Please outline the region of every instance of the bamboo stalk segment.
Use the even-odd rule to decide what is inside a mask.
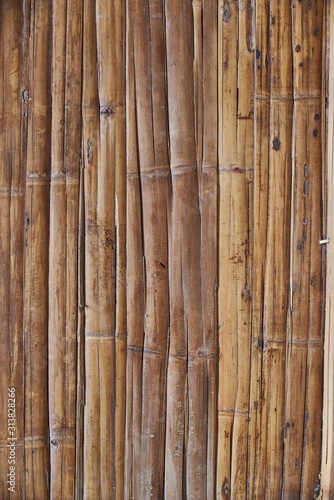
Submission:
[[[83,93],[82,108],[83,124],[84,184],[85,228],[85,385],[84,434],[84,494],[88,496],[106,497],[113,489],[115,474],[115,408],[113,403],[115,391],[115,386],[116,274],[115,193],[115,178],[119,157],[123,161],[124,155],[117,145],[117,138],[122,138],[122,130],[124,130],[123,103],[122,73],[117,67],[118,54],[116,49],[122,42],[122,30],[115,29],[121,18],[120,2],[113,5],[102,1],[85,3],[84,16]]]
[[[218,382],[217,378],[218,352],[217,318],[218,256],[217,236],[218,222],[217,208],[218,204],[218,114],[217,110],[218,98],[218,46],[217,42],[218,30],[217,1],[205,0],[203,4],[202,24],[203,28],[202,43],[203,50],[202,67],[202,87],[203,101],[199,101],[197,108],[197,114],[203,122],[198,131],[203,130],[202,156],[197,155],[198,174],[201,174],[200,191],[201,231],[201,282],[204,352],[207,356],[206,367],[208,405],[207,428],[207,486],[206,499],[216,498],[215,487],[216,456],[217,450],[217,406]],[[198,132],[197,139],[197,144],[201,139]]]
[[[77,230],[78,222],[80,141],[81,127],[77,117],[81,109],[81,92],[82,18],[81,3],[74,1],[65,2],[61,1],[53,4],[52,92],[51,173],[50,200],[50,212],[49,331],[49,408],[50,442],[50,495],[56,498],[74,498],[75,467],[76,407],[76,355],[78,279],[77,254]]]
[[[322,381],[323,342],[322,335],[322,257],[319,243],[322,233],[321,221],[322,159],[320,131],[321,131],[322,35],[323,3],[311,7],[296,4],[293,10],[293,37],[292,41],[294,73],[294,98],[293,169],[291,248],[291,270],[290,311],[288,319],[287,381],[284,462],[284,492],[288,496],[312,497],[319,489],[319,481],[321,429]]]
[[[115,217],[116,273],[115,342],[116,370],[115,394],[115,499],[120,500],[124,498],[125,443],[126,387],[126,337],[127,327],[126,304],[126,122],[125,93],[126,89],[125,68],[126,53],[125,46],[126,1],[120,0],[115,3],[115,65],[117,96],[118,114],[116,118],[116,125],[115,138],[116,146],[115,185]]]
[[[15,459],[16,494],[22,497],[24,486],[24,457],[23,453],[24,443],[24,401],[23,397],[24,385],[23,350],[23,262],[24,232],[24,209],[25,193],[24,162],[21,156],[21,148],[25,143],[25,138],[21,133],[20,121],[21,117],[21,97],[23,17],[23,10],[20,2],[2,2],[1,7],[1,72],[3,76],[0,87],[1,103],[0,164],[1,250],[1,287],[0,291],[1,347],[2,374],[1,379],[1,410],[0,421],[1,425],[0,444],[0,496],[5,499],[13,497],[9,490],[8,475],[12,463],[7,445],[14,442],[16,446],[15,451]],[[15,397],[11,398],[11,387],[15,392]],[[16,22],[21,28],[16,30]],[[9,416],[15,419],[8,422]]]
[[[165,7],[166,17],[166,31],[170,159],[172,178],[171,234],[170,245],[169,273],[170,293],[170,340],[167,377],[167,409],[165,495],[169,498],[205,498],[207,489],[206,481],[207,467],[207,419],[208,405],[206,368],[208,353],[204,351],[202,308],[200,281],[200,223],[198,178],[196,160],[194,96],[192,92],[193,70],[193,27],[191,4],[168,0]]]
[[[324,372],[323,427],[322,459],[321,470],[321,492],[323,498],[329,498],[334,490],[333,474],[334,468],[334,457],[333,434],[334,424],[333,413],[334,409],[333,404],[333,399],[334,341],[332,332],[333,302],[332,298],[333,290],[333,246],[326,244],[326,309],[325,313]],[[327,159],[326,164],[325,177],[327,184],[325,187],[327,213],[325,219],[326,227],[326,239],[331,238],[333,231],[333,175],[334,171],[333,166],[333,154],[334,136],[333,131],[334,119],[334,101],[332,97],[334,94],[334,60],[333,56],[334,44],[334,10],[331,1],[327,6],[327,36],[326,40],[327,49],[326,60],[328,63],[328,81],[325,87],[325,97],[328,102],[327,119]]]
[[[23,96],[29,102],[28,109],[26,167],[25,234],[24,304],[25,309],[24,324],[25,350],[25,498],[47,498],[49,494],[49,444],[47,387],[48,345],[48,270],[50,184],[50,77],[49,70],[51,38],[51,4],[36,0],[30,7],[28,68],[29,74],[28,86]]]
[[[283,435],[285,402],[285,371],[286,325],[289,285],[290,212],[291,182],[292,87],[291,36],[291,16],[290,5],[283,1],[280,5],[257,1],[256,27],[255,106],[255,166],[254,189],[253,282],[253,306],[250,422],[249,470],[250,480],[248,492],[250,496],[260,498],[266,494],[271,498],[277,498],[282,490]]]
[[[140,184],[138,158],[138,145],[136,129],[136,112],[134,50],[134,31],[126,29],[126,90],[127,94],[126,105],[126,141],[127,145],[126,154],[126,247],[127,266],[126,270],[127,280],[126,292],[127,322],[127,345],[133,347],[127,349],[126,372],[126,427],[124,481],[124,494],[127,499],[134,496],[135,486],[132,471],[137,470],[139,457],[139,438],[141,434],[141,386],[143,337],[144,325],[144,273],[143,244],[142,211],[140,195]],[[127,14],[126,23],[128,27],[132,24],[132,13],[127,3]]]
[[[127,403],[137,412],[140,408],[140,423],[132,412],[128,413],[127,442],[127,452],[128,470],[126,480],[134,496],[139,498],[152,497],[160,498],[163,494],[164,448],[165,424],[164,418],[165,400],[165,382],[168,324],[168,255],[167,228],[169,207],[170,187],[167,142],[167,121],[165,101],[165,72],[166,62],[164,44],[163,13],[162,2],[132,2],[128,1],[128,14],[127,84],[129,101],[127,116],[129,126],[127,137],[129,151],[127,171],[128,199],[128,256],[135,259],[133,264],[129,262],[128,275],[128,319],[129,323],[128,344]],[[143,315],[143,320],[134,319],[137,314]]]
[[[266,256],[267,242],[268,190],[269,138],[268,134],[269,124],[269,108],[270,84],[268,76],[267,63],[270,57],[267,36],[269,29],[269,3],[260,1],[256,5],[256,40],[254,113],[254,166],[253,197],[252,254],[252,274],[251,278],[252,310],[252,332],[251,353],[249,422],[248,479],[248,494],[250,498],[263,498],[265,487],[265,468],[266,456],[265,449],[266,441],[265,408],[263,408],[264,388],[262,381],[263,337],[263,315],[264,285],[265,273],[264,264]]]
[[[249,394],[250,334],[249,247],[250,216],[249,207],[249,186],[253,171],[253,86],[251,82],[254,61],[253,34],[247,31],[252,11],[237,5],[225,4],[220,6],[219,27],[219,64],[221,71],[219,82],[219,185],[220,191],[219,214],[219,282],[218,313],[219,335],[219,362],[217,494],[221,498],[237,498],[243,494],[247,476],[248,416]]]

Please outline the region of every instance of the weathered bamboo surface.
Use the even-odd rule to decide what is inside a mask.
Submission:
[[[0,313],[1,395],[0,418],[0,499],[107,500],[334,499],[334,446],[332,294],[333,243],[334,5],[332,0],[0,0]]]

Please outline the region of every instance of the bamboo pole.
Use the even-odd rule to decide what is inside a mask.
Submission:
[[[143,345],[144,317],[144,272],[142,215],[138,158],[138,145],[136,129],[136,115],[134,57],[134,34],[133,30],[126,29],[126,92],[127,96],[126,103],[126,193],[126,268],[127,284],[126,288],[127,326],[126,394],[126,427],[124,481],[124,492],[125,498],[133,498],[135,484],[132,472],[138,470],[139,446],[139,438],[141,434],[141,389],[142,365],[141,361]],[[132,24],[132,13],[127,2],[126,17],[127,28]]]
[[[118,111],[116,129],[116,160],[115,171],[115,214],[116,248],[116,307],[115,330],[116,371],[115,394],[115,499],[120,500],[124,499],[125,440],[126,404],[126,345],[127,341],[126,334],[127,328],[126,305],[126,130],[125,93],[126,89],[125,68],[125,59],[126,55],[125,46],[126,1],[120,0],[115,3],[115,67],[117,86],[117,99]]]
[[[253,172],[253,89],[252,80],[254,60],[253,21],[253,8],[243,9],[236,4],[225,4],[220,6],[219,31],[219,63],[221,70],[219,81],[219,186],[220,192],[219,215],[219,286],[218,309],[219,339],[219,370],[217,488],[220,498],[238,498],[246,493],[248,429],[249,382],[250,352],[250,308],[249,241],[251,225],[251,210],[250,189]]]
[[[169,134],[170,138],[170,163],[172,175],[172,194],[169,271],[170,293],[170,341],[167,377],[167,401],[165,495],[169,498],[206,498],[207,488],[207,426],[208,404],[206,367],[207,363],[207,354],[204,348],[202,306],[200,283],[200,223],[198,178],[196,158],[194,96],[193,91],[193,25],[191,4],[168,0],[165,7],[166,24]]]
[[[38,0],[26,7],[30,12],[29,27],[29,80],[24,99],[29,101],[28,110],[26,172],[25,231],[25,255],[24,288],[25,314],[24,318],[25,356],[25,469],[26,474],[25,489],[26,498],[47,498],[49,494],[49,445],[47,383],[48,326],[48,267],[50,180],[50,78],[49,72],[51,33],[51,5]]]
[[[124,294],[124,271],[116,271],[116,231],[120,229],[120,254],[124,263],[124,231],[118,223],[115,229],[115,186],[117,181],[117,193],[120,197],[120,203],[117,207],[121,222],[124,226],[124,188],[121,183],[124,176],[124,80],[122,67],[123,25],[124,9],[123,2],[116,2],[113,6],[103,0],[85,4],[84,25],[83,99],[82,103],[84,168],[85,246],[85,386],[84,433],[83,443],[84,451],[84,495],[107,496],[113,489],[115,480],[118,498],[123,487],[121,478],[123,458],[121,435],[115,437],[115,389],[116,385],[115,368],[115,349],[116,313],[119,317],[118,329],[118,358],[121,370],[124,365],[124,297],[116,310],[116,275],[118,280],[117,291]],[[117,422],[117,429],[124,433],[120,419],[120,411],[124,410],[122,383],[117,385],[120,395]],[[118,475],[115,479],[115,462],[117,458]],[[117,438],[117,456],[114,454]]]
[[[23,351],[23,266],[25,181],[24,174],[24,161],[21,155],[25,142],[25,137],[21,132],[21,83],[23,59],[22,52],[23,24],[23,10],[20,2],[2,2],[0,31],[1,43],[1,72],[3,76],[0,87],[1,102],[0,165],[1,247],[1,288],[0,292],[1,344],[2,375],[1,380],[1,397],[0,476],[0,497],[6,499],[14,496],[9,490],[10,485],[7,481],[12,478],[8,476],[13,463],[10,459],[8,444],[15,442],[15,495],[22,498],[24,489],[24,457],[23,453],[24,437],[23,399],[24,387]],[[22,123],[25,116],[22,112]]]
[[[322,314],[323,310],[321,248],[319,242],[322,237],[321,217],[322,163],[321,141],[322,41],[323,3],[319,2],[312,6],[296,4],[293,9],[292,42],[294,74],[294,86],[293,149],[291,243],[290,290],[290,310],[288,316],[287,383],[285,427],[284,464],[284,494],[289,497],[293,496],[310,497],[319,491],[319,479],[321,444],[321,414],[318,409],[322,404],[322,365],[323,357]]]
[[[256,30],[256,46],[255,123],[255,163],[256,169],[254,181],[253,291],[252,359],[251,372],[249,471],[249,495],[260,498],[266,494],[271,499],[281,495],[283,476],[283,439],[285,400],[285,371],[286,325],[289,284],[290,201],[291,193],[292,82],[291,39],[291,8],[287,1],[277,5],[257,1]]]
[[[82,101],[84,170],[85,244],[85,382],[84,435],[83,441],[84,453],[84,495],[90,497],[105,497],[113,488],[114,466],[114,406],[112,402],[115,380],[115,207],[114,199],[115,159],[115,135],[116,93],[111,70],[115,63],[114,45],[112,44],[113,28],[115,22],[113,6],[107,7],[106,3],[89,1],[84,5],[83,97]],[[111,62],[108,66],[103,63],[107,60]]]
[[[81,1],[70,1],[53,2],[52,96],[51,169],[50,205],[49,288],[49,399],[50,453],[50,496],[57,498],[74,498],[75,470],[76,375],[77,295],[77,244],[80,138],[80,122],[77,118],[81,108],[81,63],[82,47],[81,26],[82,22]]]
[[[334,491],[334,462],[333,429],[334,420],[333,417],[333,394],[334,346],[333,337],[331,329],[331,321],[333,310],[332,300],[333,286],[333,247],[331,244],[333,228],[333,175],[334,171],[333,166],[333,150],[334,100],[333,102],[334,89],[333,85],[334,81],[333,46],[334,48],[334,10],[332,2],[328,2],[327,7],[327,28],[326,41],[327,53],[326,61],[328,65],[327,70],[328,81],[325,87],[325,102],[328,102],[327,117],[327,153],[325,173],[325,205],[327,212],[325,219],[325,240],[329,239],[329,244],[326,245],[326,294],[324,360],[324,384],[323,417],[322,436],[323,434],[321,473],[321,493],[323,498],[330,498]]]
[[[198,171],[200,178],[201,242],[201,284],[203,327],[203,350],[207,358],[206,367],[208,407],[207,426],[207,484],[206,499],[216,498],[216,484],[215,480],[217,447],[217,432],[218,358],[217,299],[218,277],[218,246],[217,242],[218,226],[218,126],[218,37],[218,20],[217,3],[211,0],[204,0],[202,6],[202,46],[203,56],[199,62],[202,66],[201,73],[202,78],[197,85],[201,86],[202,100],[198,99],[196,109],[198,121],[202,120],[202,124],[198,126],[196,138],[197,144],[202,142],[202,146],[198,150],[197,159]]]
[[[152,497],[160,498],[163,494],[164,465],[165,407],[165,382],[168,324],[168,253],[167,230],[170,190],[170,179],[168,159],[166,102],[165,91],[165,52],[162,2],[128,2],[127,86],[129,103],[127,112],[128,128],[127,141],[129,153],[127,171],[128,197],[128,224],[130,229],[128,233],[128,317],[129,325],[128,348],[127,403],[133,409],[138,403],[141,414],[140,423],[131,411],[127,413],[127,493],[139,498]],[[143,315],[143,319],[138,320],[137,314]],[[139,377],[133,377],[133,373],[137,373]]]
[[[268,3],[260,1],[256,6],[256,57],[255,64],[254,129],[254,168],[253,205],[252,270],[252,332],[251,355],[250,402],[249,413],[250,422],[249,429],[249,442],[248,493],[251,498],[260,498],[264,495],[265,485],[265,449],[266,429],[264,424],[265,414],[263,406],[262,366],[263,350],[263,336],[264,264],[266,258],[267,238],[268,188],[269,138],[268,134],[269,122],[269,102],[270,90],[268,74],[266,63],[269,59],[269,50],[267,38],[269,17]]]

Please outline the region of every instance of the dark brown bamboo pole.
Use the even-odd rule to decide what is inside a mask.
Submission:
[[[322,186],[321,120],[322,108],[321,103],[322,81],[322,36],[323,2],[311,5],[296,3],[292,10],[292,46],[294,74],[294,102],[292,160],[292,201],[290,292],[290,308],[288,319],[287,381],[284,460],[284,493],[287,497],[300,496],[305,499],[319,492],[319,479],[321,444],[321,414],[318,409],[322,404],[322,369],[323,353],[322,320],[323,303],[322,292],[322,257],[319,242],[322,237],[322,206],[321,202]]]
[[[53,2],[52,87],[51,174],[50,202],[49,289],[49,400],[50,450],[50,496],[57,498],[74,498],[75,469],[76,405],[76,369],[77,303],[78,267],[77,260],[78,250],[77,246],[79,202],[79,173],[81,124],[78,118],[81,108],[81,75],[82,37],[82,2],[73,0]]]
[[[25,470],[26,474],[25,489],[26,498],[47,498],[49,494],[49,449],[47,368],[48,344],[48,263],[50,184],[50,127],[51,123],[50,100],[51,4],[38,0],[24,6],[30,11],[29,26],[29,76],[28,85],[23,96],[28,102],[27,150],[26,157],[25,243],[25,256],[24,289],[25,311],[24,321],[25,353]]]
[[[23,23],[23,9],[20,2],[2,2],[0,31],[1,47],[1,72],[2,76],[0,88],[1,104],[0,162],[1,250],[1,288],[0,292],[1,350],[2,373],[1,380],[1,397],[0,474],[0,497],[6,499],[15,496],[22,497],[24,488],[24,416],[23,328],[23,266],[25,185],[24,170],[24,157],[20,154],[24,149],[25,137],[21,132],[21,83],[23,59],[22,53]],[[9,491],[11,484],[7,482],[13,478],[8,476],[12,462],[9,448],[7,446],[11,443],[15,443],[15,477],[13,493]],[[22,112],[22,121],[24,124],[25,118]]]

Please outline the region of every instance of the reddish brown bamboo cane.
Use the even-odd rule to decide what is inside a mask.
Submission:
[[[193,28],[191,4],[168,0],[166,4],[166,30],[169,126],[170,146],[170,163],[172,175],[172,191],[170,255],[169,264],[170,298],[170,344],[167,377],[167,408],[165,494],[167,498],[205,498],[207,490],[207,421],[208,407],[206,370],[207,362],[207,354],[204,349],[202,307],[200,283],[200,222],[198,180],[196,158],[194,96],[192,91],[193,71]]]
[[[24,198],[25,194],[24,161],[22,154],[25,144],[24,125],[25,121],[24,112],[21,112],[21,101],[24,107],[21,91],[21,84],[23,60],[22,52],[23,44],[23,11],[21,2],[7,2],[1,3],[1,72],[2,76],[0,88],[1,101],[0,166],[1,247],[1,288],[0,292],[1,350],[2,375],[1,380],[1,395],[0,480],[0,497],[6,499],[15,496],[22,497],[24,489],[24,416],[23,400],[24,386],[23,357],[23,258],[24,236]],[[8,482],[13,477],[8,475],[13,464],[8,443],[15,443],[15,462],[14,486]]]
[[[164,488],[165,382],[168,324],[168,256],[167,227],[169,215],[170,180],[167,145],[167,131],[165,98],[165,52],[162,2],[156,2],[149,5],[145,2],[128,2],[127,86],[129,103],[127,112],[128,126],[127,142],[129,151],[127,173],[128,197],[128,254],[129,258],[128,277],[128,318],[129,324],[128,347],[127,402],[131,409],[127,416],[127,464],[126,473],[127,493],[139,498],[152,497],[162,498]],[[139,422],[135,415],[139,410],[142,415]],[[139,313],[143,318],[134,318]]]

